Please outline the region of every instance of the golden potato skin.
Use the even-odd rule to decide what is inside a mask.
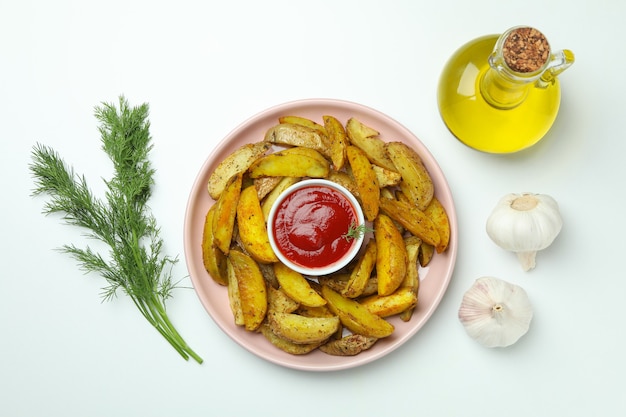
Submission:
[[[346,151],[348,140],[346,132],[344,127],[340,121],[334,117],[329,115],[324,115],[323,118],[325,130],[328,134],[328,142],[331,160],[333,164],[333,168],[335,171],[339,171],[343,168],[347,158]]]
[[[372,271],[376,264],[376,256],[377,246],[375,240],[371,239],[366,245],[364,253],[359,259],[350,274],[350,278],[341,292],[343,296],[350,298],[356,298],[362,295],[371,276]]]
[[[268,304],[267,291],[265,281],[256,261],[248,255],[236,249],[232,249],[229,254],[228,257],[232,265],[238,288],[245,329],[249,331],[255,331],[261,324],[265,318],[268,308]]]
[[[379,138],[379,132],[371,127],[365,125],[356,118],[352,117],[347,121],[346,128],[347,135],[351,144],[363,150],[369,160],[374,164],[392,171],[396,170],[395,166],[389,157],[385,148],[385,142]]]
[[[322,130],[317,129],[312,125],[308,126],[299,120],[295,120],[302,123],[292,123],[284,122],[270,128],[266,133],[264,140],[268,142],[281,145],[285,145],[297,147],[304,147],[313,149],[323,154],[328,153],[328,141],[323,127],[311,121]]]
[[[330,338],[337,330],[340,324],[338,316],[326,317],[308,317],[296,314],[275,312],[271,312],[268,316],[268,323],[274,334],[295,344],[309,344],[322,342]]]
[[[249,186],[241,192],[237,208],[237,223],[239,235],[245,250],[249,254],[257,261],[263,263],[270,263],[277,262],[278,260],[269,242],[267,229],[257,192],[254,186]]]
[[[404,279],[407,269],[407,257],[406,248],[402,236],[390,217],[383,213],[380,213],[374,222],[374,235],[377,247],[376,258],[376,270],[378,278],[378,294],[383,296],[392,294],[399,286]]]
[[[351,145],[347,147],[347,156],[359,194],[365,217],[369,221],[373,221],[378,214],[379,209],[380,189],[376,175],[372,167],[370,162],[364,152],[360,149]]]
[[[434,185],[430,176],[418,154],[410,147],[402,142],[388,142],[386,145],[387,152],[397,170],[401,174],[402,179],[399,185],[402,191],[418,209],[423,210],[427,207],[434,195]]]
[[[237,207],[241,191],[243,175],[238,173],[227,185],[217,201],[214,215],[213,216],[213,233],[215,245],[226,255],[229,253],[235,226]]]
[[[378,339],[357,334],[351,334],[336,340],[327,342],[319,347],[320,350],[327,354],[335,356],[354,356],[372,347]]]
[[[398,314],[415,307],[417,303],[417,295],[410,287],[401,287],[393,293],[387,296],[375,295],[360,300],[361,304],[368,308],[369,311],[381,317],[387,317]]]
[[[311,286],[308,280],[300,273],[291,269],[280,262],[276,262],[274,265],[274,272],[282,290],[291,298],[300,304],[311,307],[318,307],[326,304],[326,300],[319,295]]]
[[[209,178],[207,187],[209,194],[214,200],[218,199],[228,183],[235,175],[245,172],[253,162],[270,149],[271,143],[263,141],[244,145],[231,154],[222,161],[213,172]]]
[[[439,200],[434,196],[430,203],[424,211],[425,215],[432,220],[440,238],[439,242],[435,247],[437,253],[442,253],[447,249],[450,238],[450,225],[446,210]]]
[[[425,215],[424,212],[405,202],[384,197],[380,199],[380,209],[391,218],[399,223],[410,232],[421,239],[426,243],[435,246],[439,244],[440,239],[439,234],[432,220]]]
[[[313,149],[302,147],[288,149],[264,156],[258,159],[253,163],[248,172],[251,178],[256,178],[266,176],[295,177],[303,177],[324,178],[328,176],[330,169],[330,163],[317,151]]]
[[[208,211],[206,217],[203,231],[202,244],[203,261],[205,268],[214,281],[221,285],[228,285],[226,257],[222,251],[215,244],[213,232],[213,218],[216,207],[215,203]]]

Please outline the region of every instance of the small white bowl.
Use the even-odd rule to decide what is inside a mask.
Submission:
[[[315,276],[320,276],[330,274],[339,270],[347,265],[359,252],[364,239],[364,233],[359,233],[357,237],[351,239],[352,244],[348,251],[339,259],[329,264],[314,266],[308,266],[292,261],[284,255],[276,241],[274,232],[276,217],[279,208],[286,198],[294,193],[304,188],[318,186],[327,187],[336,191],[346,199],[353,208],[356,216],[356,226],[361,226],[365,224],[363,212],[359,203],[352,193],[342,186],[334,182],[323,179],[307,179],[294,184],[286,189],[276,200],[270,210],[268,218],[267,226],[269,241],[274,252],[281,262],[290,268],[304,275]],[[347,224],[341,226],[343,230],[348,231],[351,225]]]

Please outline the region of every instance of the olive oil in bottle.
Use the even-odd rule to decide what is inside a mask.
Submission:
[[[440,114],[451,133],[468,146],[481,151],[493,153],[509,153],[518,151],[534,145],[547,133],[556,118],[560,103],[560,86],[556,76],[574,62],[573,54],[567,50],[553,53],[543,34],[535,29],[526,27],[515,27],[500,35],[485,36],[467,43],[454,53],[442,72],[438,88],[438,103]]]

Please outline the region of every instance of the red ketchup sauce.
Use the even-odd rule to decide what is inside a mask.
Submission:
[[[354,243],[354,239],[346,239],[345,235],[350,226],[358,223],[356,211],[352,204],[341,192],[322,185],[312,185],[298,189],[285,198],[277,208],[274,220],[274,239],[283,256],[295,264],[308,268],[321,268],[333,264],[349,252]]]

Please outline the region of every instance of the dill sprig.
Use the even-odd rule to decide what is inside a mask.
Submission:
[[[353,239],[357,239],[369,232],[373,232],[374,230],[365,224],[357,225],[353,222],[349,227],[348,231],[343,235],[344,239],[349,241]]]
[[[165,301],[170,297],[176,285],[172,280],[171,269],[178,259],[162,254],[163,244],[156,221],[147,206],[152,191],[154,170],[149,162],[149,153],[152,148],[148,117],[148,104],[130,108],[126,99],[122,95],[119,99],[119,109],[113,104],[104,103],[95,109],[95,117],[100,123],[99,129],[103,149],[113,163],[115,175],[105,183],[106,187],[104,198],[97,198],[90,189],[84,176],[80,176],[50,147],[38,144],[33,147],[30,169],[35,180],[34,196],[44,194],[50,196],[43,209],[44,214],[60,213],[65,224],[81,227],[87,231],[86,236],[102,242],[109,248],[105,255],[94,251],[88,246],[80,248],[72,244],[62,246],[59,250],[72,256],[86,273],[91,272],[99,274],[106,280],[107,286],[103,288],[103,300],[111,300],[120,290],[129,296],[141,313],[187,361],[190,357],[202,364],[202,359],[186,343],[170,321],[166,311]]]

